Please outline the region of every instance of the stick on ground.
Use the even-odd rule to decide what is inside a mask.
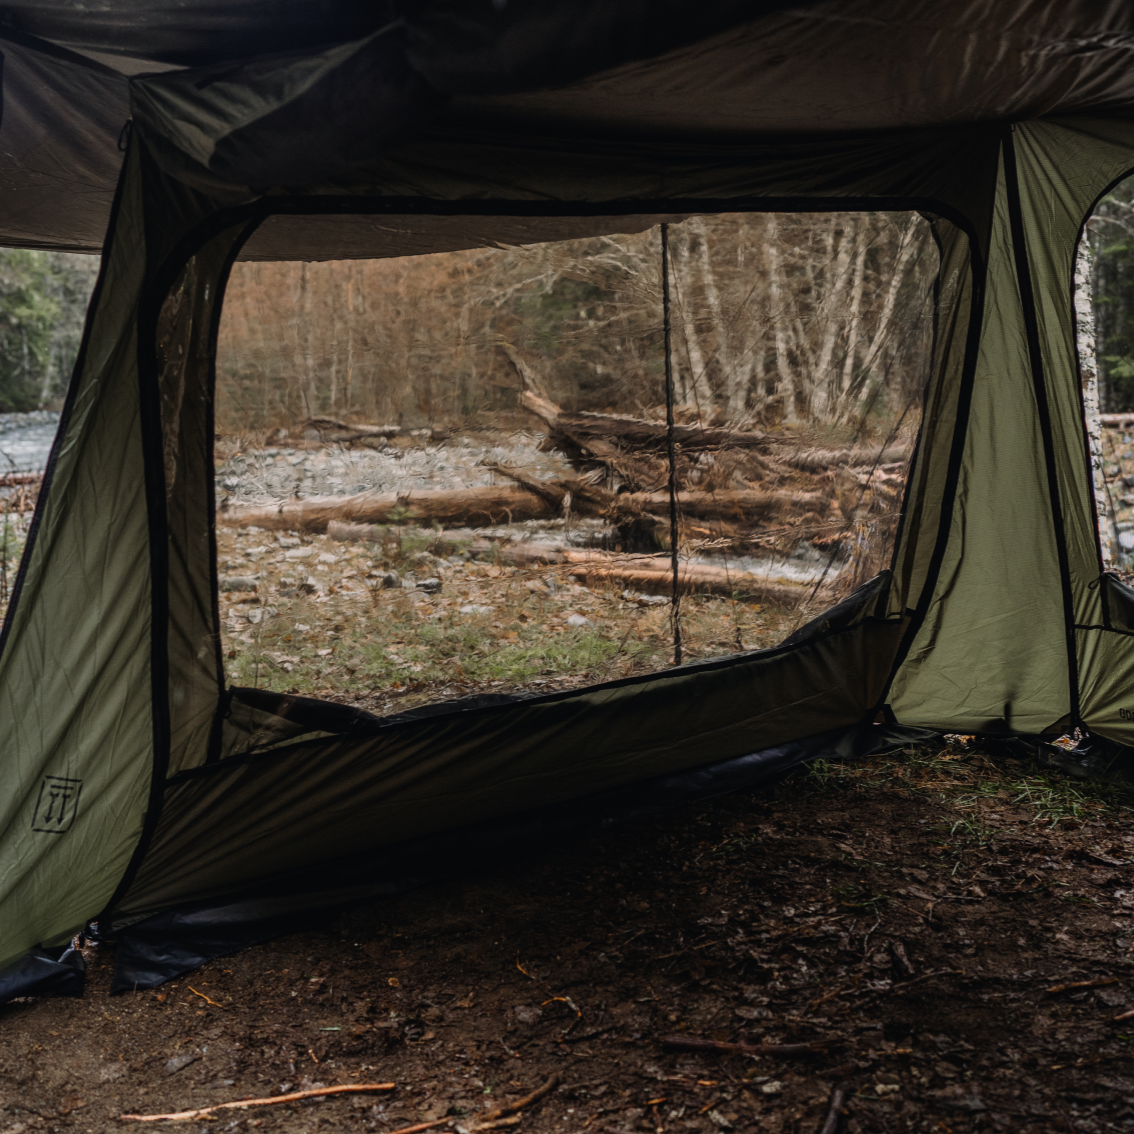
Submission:
[[[423,1131],[445,1124],[451,1123],[453,1119],[446,1117],[439,1119],[420,1123],[389,1132],[389,1134],[418,1134]]]
[[[684,1035],[671,1035],[662,1038],[662,1046],[683,1050],[767,1055],[793,1056],[797,1055],[818,1054],[827,1046],[840,1041],[836,1038],[832,1038],[797,1044],[756,1044],[738,1043],[710,1040],[699,1037]]]
[[[845,1087],[838,1085],[832,1091],[830,1098],[829,1107],[823,1122],[817,1134],[837,1134],[841,1127],[844,1114],[844,1107],[848,1093]]]
[[[204,1116],[218,1110],[268,1105],[291,1102],[314,1097],[346,1093],[392,1090],[396,1087],[395,1083],[341,1085],[301,1091],[273,1097],[234,1101],[186,1111],[166,1114],[144,1115],[124,1114],[119,1117],[123,1120],[144,1121],[187,1121]],[[419,1126],[412,1129],[416,1130],[424,1128]]]
[[[546,1083],[530,1094],[513,1103],[503,1105],[479,1116],[478,1126],[482,1126],[527,1107],[542,1098],[553,1090],[559,1083],[559,1075],[553,1075]]]

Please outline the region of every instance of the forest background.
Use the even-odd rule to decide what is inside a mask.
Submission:
[[[412,426],[458,424],[515,411],[520,387],[513,359],[520,358],[564,409],[656,413],[664,391],[659,234],[654,229],[639,234],[388,260],[237,264],[228,288],[218,353],[218,432],[243,433],[290,427],[317,416]],[[873,423],[892,427],[918,400],[932,340],[936,256],[929,224],[915,214],[737,214],[692,219],[670,228],[673,353],[680,416],[844,431]],[[0,253],[0,413],[61,407],[99,264],[96,257],[4,249]],[[1094,254],[1093,289],[1103,410],[1134,411],[1134,186],[1122,186],[1100,204],[1088,229]]]

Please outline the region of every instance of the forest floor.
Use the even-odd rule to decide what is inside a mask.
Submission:
[[[326,536],[283,535],[251,529],[219,529],[218,555],[223,589],[220,596],[228,679],[231,683],[351,702],[379,715],[472,693],[559,689],[644,673],[670,665],[674,651],[669,600],[627,591],[620,586],[591,590],[571,581],[564,566],[517,567],[454,553],[453,544],[439,545],[430,530],[390,527],[380,543],[340,543]],[[776,645],[805,620],[805,614],[725,598],[686,596],[681,604],[685,660]],[[382,585],[391,572],[399,585]]]
[[[518,1129],[538,1134],[776,1131],[818,1133],[836,1087],[845,1090],[843,1129],[852,1133],[1128,1130],[1134,1122],[1134,866],[1134,801],[1127,795],[961,746],[804,769],[780,782],[527,854],[515,862],[342,913],[318,927],[254,947],[152,991],[108,997],[114,946],[88,947],[89,986],[82,1000],[44,999],[0,1007],[0,1132],[131,1129],[120,1115],[164,1113],[333,1085],[393,1082],[394,1089],[213,1113],[173,1128],[219,1131],[399,1130],[432,1121],[438,1131],[490,1128],[480,1117],[555,1080],[548,1094],[519,1111]],[[815,1043],[814,1053],[791,1055],[682,1051],[665,1042],[674,1033],[722,1042]]]
[[[109,997],[114,945],[88,946],[89,986],[82,1000],[34,999],[0,1007],[0,1133],[130,1130],[122,1114],[155,1114],[337,1085],[395,1083],[392,1089],[214,1112],[174,1128],[308,1134],[317,1130],[397,1131],[427,1123],[440,1132],[515,1128],[538,1134],[733,1134],[742,1131],[869,1134],[1126,1130],[1134,1123],[1134,795],[958,743],[845,764],[815,764],[775,784],[526,853],[514,861],[341,913],[318,925],[234,955],[156,990]],[[563,688],[661,668],[672,659],[670,608],[646,595],[580,588],[557,567],[516,568],[440,545],[429,530],[393,527],[371,544],[225,527],[218,532],[226,665],[230,682],[344,700],[380,714],[473,692]],[[812,612],[778,610],[721,598],[684,600],[686,657],[775,645]],[[722,1043],[813,1044],[802,1054],[685,1050],[665,1041],[675,1035]],[[489,1116],[551,1082],[548,1093],[512,1114]],[[329,489],[351,490],[350,479],[324,467]],[[826,1125],[834,1090],[845,1092],[837,1124]],[[814,571],[815,563],[786,561],[769,569]]]

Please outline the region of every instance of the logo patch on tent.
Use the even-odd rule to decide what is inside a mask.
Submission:
[[[55,776],[45,776],[41,785],[32,825],[32,831],[48,833],[65,833],[71,826],[75,818],[82,784],[82,780]]]

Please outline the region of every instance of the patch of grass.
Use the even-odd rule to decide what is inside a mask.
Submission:
[[[995,809],[1028,815],[1032,822],[1052,828],[1061,823],[1080,824],[1087,821],[1129,819],[1134,813],[1134,790],[1122,784],[1081,780],[1056,770],[1029,767],[1021,761],[995,760],[977,749],[917,746],[859,761],[812,761],[793,779],[797,790],[805,792],[878,789],[935,796],[950,809],[963,814],[947,830],[949,849],[989,846],[999,830],[980,813]]]
[[[978,818],[966,816],[956,820],[948,828],[948,837],[952,844],[982,848],[993,845],[998,833],[998,829],[987,824]]]
[[[1131,793],[1114,785],[1075,780],[1069,775],[1043,772],[1022,778],[1011,785],[1015,793],[1011,804],[1031,809],[1036,822],[1053,827],[1063,821],[1081,822],[1088,818],[1097,818],[1104,814],[1131,811]]]

